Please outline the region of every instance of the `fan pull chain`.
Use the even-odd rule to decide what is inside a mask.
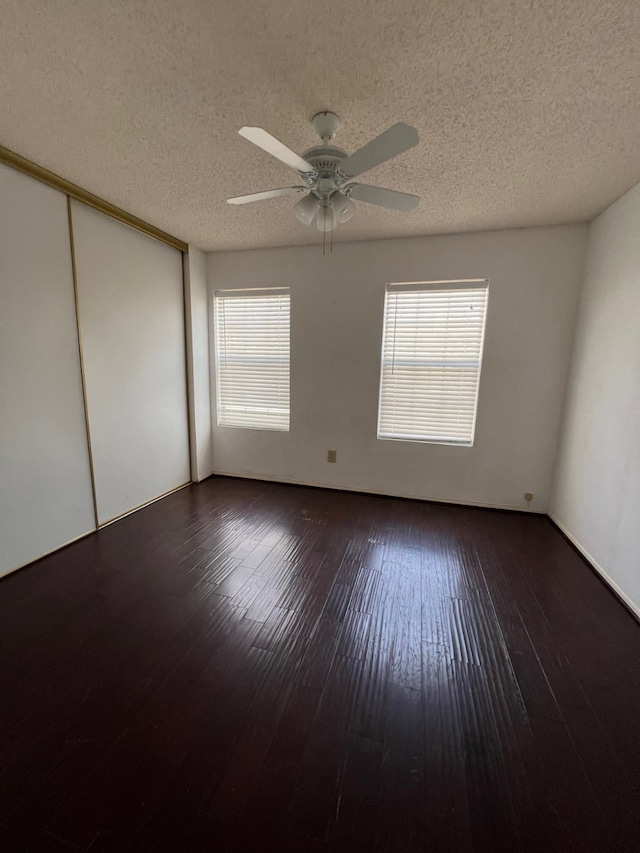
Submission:
[[[322,226],[323,224],[322,232],[323,230],[323,258],[326,253],[326,215],[327,207],[321,207],[323,221]],[[330,233],[330,241],[329,252],[332,253],[333,249],[333,228]]]
[[[325,256],[326,248],[326,208],[322,206],[323,222],[323,257]]]

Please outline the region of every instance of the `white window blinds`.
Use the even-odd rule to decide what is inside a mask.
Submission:
[[[278,430],[288,430],[290,414],[290,300],[289,289],[217,291],[214,296],[217,392],[217,424],[223,426]]]
[[[417,440],[465,445],[473,444],[488,292],[487,281],[387,285],[385,304],[378,427],[378,438]]]

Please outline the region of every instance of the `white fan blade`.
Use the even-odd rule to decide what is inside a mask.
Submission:
[[[307,188],[303,186],[297,186],[295,187],[289,187],[260,192],[227,199],[228,204],[238,205],[282,196],[297,194],[306,191]]]
[[[350,198],[367,203],[377,205],[389,209],[405,212],[412,210],[417,207],[420,201],[420,197],[415,195],[400,192],[373,186],[361,184],[354,184],[349,190],[348,194]]]
[[[340,168],[345,175],[355,177],[394,157],[415,146],[420,141],[416,129],[404,123],[397,123],[375,138],[353,154],[348,157],[341,163]]]
[[[239,134],[295,170],[301,172],[314,172],[314,167],[262,128],[244,126],[238,132]]]

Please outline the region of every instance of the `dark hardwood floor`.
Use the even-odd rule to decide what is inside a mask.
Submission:
[[[546,518],[228,479],[216,478],[172,495],[0,582],[0,848],[4,851],[185,851],[275,851],[285,853],[312,851],[572,853],[640,850],[640,627]]]

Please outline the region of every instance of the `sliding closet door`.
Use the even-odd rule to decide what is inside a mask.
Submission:
[[[182,264],[182,253],[111,219],[82,204],[72,202],[72,214],[80,323],[90,435],[99,523],[105,523],[189,481],[189,461]]]
[[[80,370],[66,196],[4,165],[0,170],[0,575],[95,529],[95,524]]]

